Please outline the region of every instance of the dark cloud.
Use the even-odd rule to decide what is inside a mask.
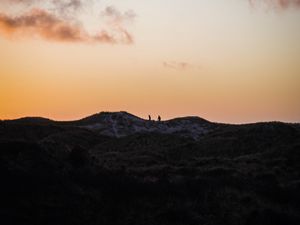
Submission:
[[[121,28],[118,30],[108,32],[107,30],[103,30],[101,31],[96,35],[90,38],[94,42],[98,42],[114,44],[122,43],[123,44],[133,44],[134,42],[132,35],[126,30],[122,30]]]
[[[300,8],[300,0],[248,0],[253,7],[260,6],[258,5],[263,5],[265,7],[277,9],[285,9],[289,8],[294,7]]]
[[[37,3],[50,3],[54,4],[58,6],[66,7],[79,8],[82,4],[83,0],[1,0],[2,2],[14,4],[23,4],[27,5]]]
[[[13,3],[28,4],[33,3],[39,1],[37,0],[2,0],[2,2],[9,3]]]
[[[52,0],[53,8],[52,10],[59,14],[61,16],[67,18],[71,18],[82,8],[84,3],[80,0]]]
[[[106,7],[102,13],[102,27],[97,32],[92,34],[88,33],[84,25],[80,20],[76,13],[83,7],[93,2],[89,0],[47,0],[1,0],[5,3],[26,5],[26,7],[21,7],[25,10],[17,15],[13,15],[6,12],[0,12],[0,34],[6,37],[12,38],[39,37],[48,40],[53,41],[80,42],[122,44],[133,44],[133,38],[129,31],[125,28],[126,22],[132,22],[135,17],[135,13],[132,11],[121,12],[112,6]],[[43,3],[48,3],[47,6]]]
[[[62,9],[66,9],[69,8],[77,10],[77,9],[81,8],[83,4],[81,0],[71,0],[67,1],[57,0],[52,0],[52,2],[56,5],[60,6]]]
[[[130,10],[123,13],[118,10],[113,6],[110,6],[105,8],[105,9],[101,14],[104,19],[107,26],[115,33],[121,36],[125,43],[130,44],[134,42],[132,35],[129,32],[125,27],[125,23],[131,22],[135,19],[136,15],[133,11]]]
[[[111,23],[115,23],[119,25],[125,22],[129,22],[133,21],[136,16],[136,14],[131,10],[125,11],[127,12],[122,13],[117,9],[113,6],[108,6],[110,7],[106,7],[104,11],[102,12],[102,16],[108,18],[108,19]]]
[[[132,42],[132,36],[125,31],[120,30],[118,34],[113,34],[107,31],[103,30],[95,35],[91,35],[86,32],[83,27],[75,23],[72,23],[62,20],[54,15],[40,9],[32,9],[29,13],[16,17],[12,17],[5,14],[0,14],[0,33],[8,37],[27,37],[38,36],[47,40],[55,41],[74,42],[96,42],[116,44],[117,43],[122,43],[131,44]]]
[[[0,14],[0,32],[10,37],[15,36],[39,36],[48,40],[63,41],[82,41],[85,35],[81,28],[75,25],[67,23],[54,16],[43,10],[39,9],[35,9],[25,14],[18,17],[11,17],[5,14]]]

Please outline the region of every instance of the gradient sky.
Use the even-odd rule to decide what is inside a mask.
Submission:
[[[276,120],[294,122],[300,122],[300,1],[278,0],[259,1],[237,0],[106,0],[66,1],[48,0],[0,0],[0,119],[9,119],[27,116],[40,116],[60,120],[77,119],[101,111],[127,111],[145,118],[150,114],[155,117],[159,114],[165,119],[181,116],[196,115],[212,121],[239,123]]]

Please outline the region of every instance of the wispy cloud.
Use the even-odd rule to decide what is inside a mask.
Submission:
[[[187,62],[170,61],[164,61],[162,64],[163,67],[167,69],[170,69],[182,71],[193,69],[199,69],[200,67]]]
[[[0,14],[0,31],[8,37],[17,36],[39,36],[48,40],[61,41],[82,41],[85,39],[85,35],[80,27],[63,21],[56,17],[40,9],[34,9],[31,11],[23,15],[16,17],[11,17],[5,14]]]
[[[107,7],[100,13],[102,21],[97,32],[89,33],[80,19],[70,15],[75,15],[86,4],[90,4],[92,1],[72,0],[50,0],[51,5],[40,4],[48,1],[44,0],[3,0],[3,2],[19,5],[26,5],[25,12],[16,15],[0,11],[0,34],[8,38],[13,38],[15,39],[33,37],[39,37],[51,41],[78,42],[124,44],[133,44],[133,37],[126,27],[128,21],[132,22],[135,18],[135,14],[133,11],[129,11],[122,13],[113,6]]]
[[[131,22],[135,19],[136,15],[134,11],[130,10],[127,11],[123,13],[118,10],[118,9],[113,6],[107,6],[103,12],[102,11],[102,16],[107,17],[110,23],[119,25],[125,22]]]
[[[122,36],[123,41],[128,44],[130,44],[134,42],[133,37],[126,28],[126,24],[131,23],[133,22],[136,16],[135,12],[131,10],[127,11],[123,13],[121,12],[113,6],[109,6],[105,8],[105,9],[101,14],[105,21],[105,24],[113,31]]]
[[[253,7],[261,6],[269,8],[278,9],[285,9],[293,7],[296,7],[300,9],[300,0],[248,0]]]
[[[1,0],[1,3],[4,3],[12,5],[22,5],[23,7],[27,6],[28,7],[36,7],[37,5],[41,5],[46,3],[53,8],[54,8],[57,10],[62,12],[66,10],[77,10],[81,8],[84,5],[83,0]],[[86,1],[84,2],[90,2],[88,1],[90,0]]]

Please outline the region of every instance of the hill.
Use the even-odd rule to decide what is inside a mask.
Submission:
[[[93,115],[77,121],[57,121],[41,118],[28,118],[0,122],[0,211],[2,224],[90,224],[123,224],[162,224],[223,224],[267,225],[286,224],[300,224],[300,125],[276,122],[236,125],[213,123],[198,117],[185,117],[161,122],[147,121],[126,112],[110,113],[106,112]]]

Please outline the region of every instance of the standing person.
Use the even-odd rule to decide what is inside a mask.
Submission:
[[[158,116],[158,120],[160,123],[161,119],[160,115],[158,115]]]
[[[148,115],[149,121],[151,121],[151,115]]]

